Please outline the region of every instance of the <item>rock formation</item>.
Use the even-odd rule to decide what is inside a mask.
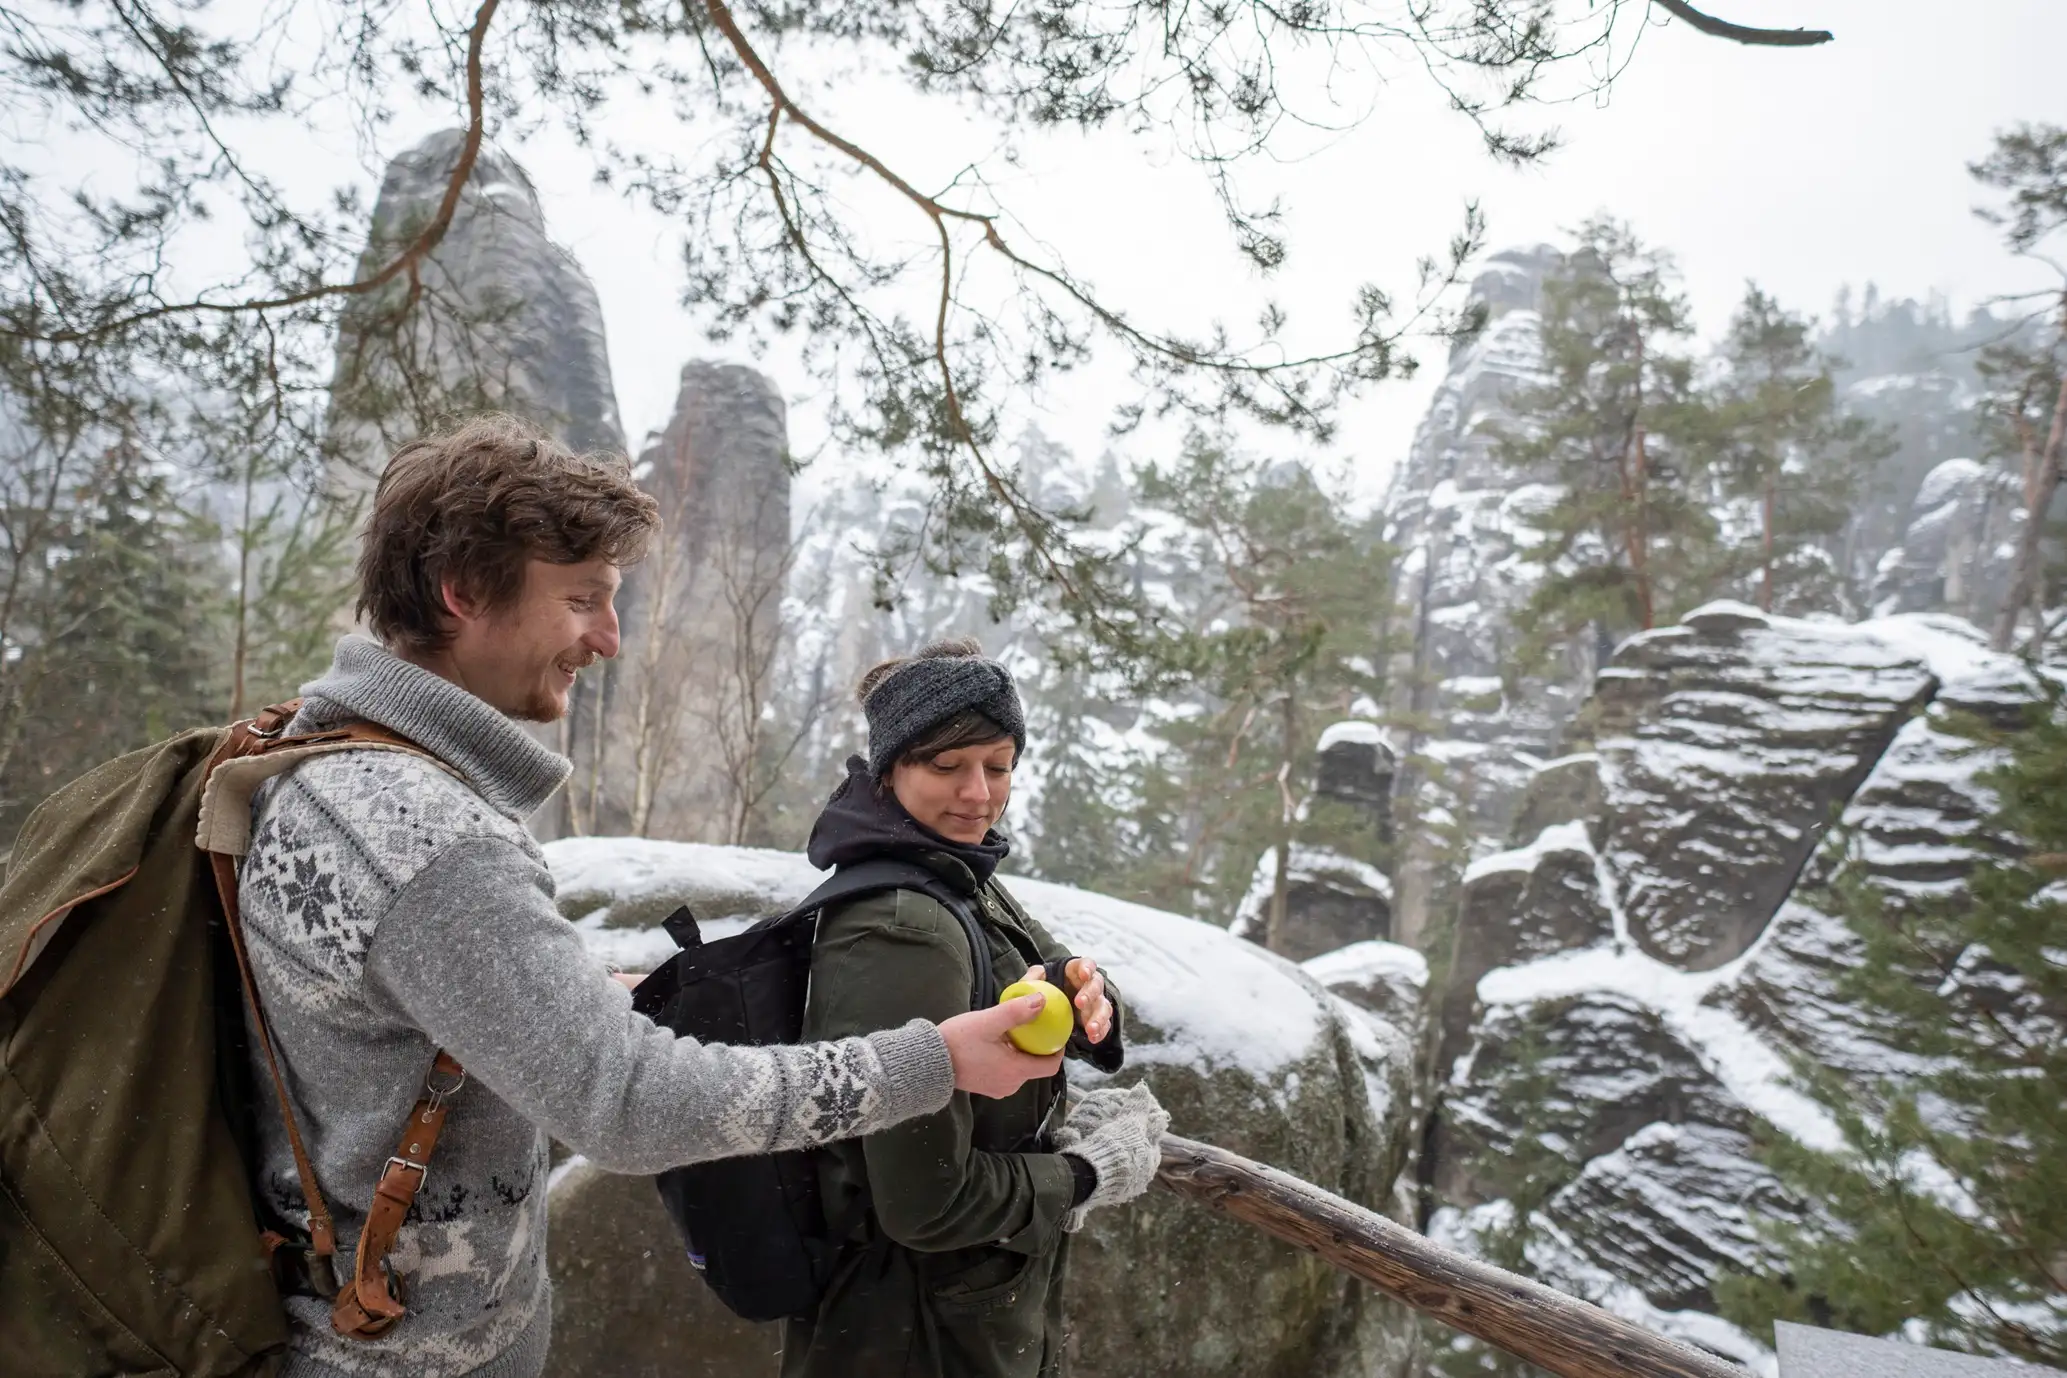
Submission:
[[[1899,540],[1879,561],[1874,586],[1875,609],[1882,614],[1921,611],[1949,611],[1985,626],[1992,624],[2007,596],[2018,529],[2022,519],[2022,500],[2013,474],[1966,458],[1953,458],[1932,468],[1919,488]]]
[[[417,266],[380,290],[353,300],[342,316],[327,419],[330,488],[344,498],[365,499],[396,448],[455,415],[487,409],[510,412],[539,424],[577,450],[625,451],[597,293],[578,263],[547,234],[540,202],[525,170],[505,153],[485,145],[477,155],[444,238]],[[434,217],[461,152],[463,132],[449,129],[432,135],[396,158],[386,170],[359,270],[365,276],[392,260]],[[564,722],[532,729],[542,742],[567,755],[586,750],[583,728],[595,715],[576,713]],[[562,793],[530,821],[541,837],[575,830],[572,793]],[[592,706],[599,687],[591,677],[579,688]]]
[[[1208,925],[1064,887],[1014,880],[1014,890],[1072,949],[1098,954],[1128,996],[1128,1065],[1117,1081],[1147,1080],[1173,1114],[1174,1128],[1285,1168],[1367,1204],[1383,1205],[1407,1152],[1409,1049],[1399,1024],[1334,997],[1300,969]],[[1126,1209],[1099,1213],[1075,1239],[1069,1297],[1073,1370],[1086,1378],[1231,1378],[1260,1374],[1362,1375],[1389,1350],[1391,1327],[1375,1294],[1298,1252],[1160,1191]],[[609,1177],[576,1162],[561,1168],[552,1187],[556,1378],[653,1374],[742,1378],[775,1372],[776,1331],[731,1319],[694,1276],[647,1180]],[[788,853],[616,839],[569,839],[547,847],[562,907],[597,953],[626,966],[650,965],[673,949],[656,922],[687,901],[714,937],[802,898],[819,877],[801,857]],[[1418,1019],[1406,978],[1398,1020]],[[1072,1079],[1091,1085],[1097,1077],[1072,1067]]]
[[[1502,679],[1519,636],[1511,620],[1534,590],[1535,573],[1517,557],[1532,513],[1552,495],[1544,484],[1527,482],[1494,458],[1498,433],[1512,418],[1507,399],[1534,381],[1540,360],[1537,305],[1543,281],[1561,260],[1557,250],[1545,245],[1494,254],[1470,291],[1490,314],[1482,334],[1453,352],[1446,375],[1385,500],[1385,539],[1400,550],[1392,592],[1404,619],[1399,638],[1406,651],[1394,658],[1388,716],[1419,728],[1405,741],[1398,788],[1407,832],[1402,835],[1392,929],[1401,941],[1416,943],[1432,918],[1433,891],[1455,867],[1452,838],[1460,832],[1466,856],[1491,850],[1506,836],[1516,803],[1535,766],[1554,754],[1560,731],[1583,698],[1595,665],[1587,655],[1510,695]]]
[[[1767,617],[1739,604],[1717,604],[1623,644],[1574,730],[1592,733],[1594,750],[1544,768],[1562,777],[1523,805],[1549,821],[1526,846],[1481,860],[1467,872],[1443,1024],[1443,1099],[1421,1170],[1443,1203],[1434,1231],[1467,1246],[1520,1227],[1529,1261],[1548,1281],[1722,1352],[1755,1359],[1759,1347],[1715,1317],[1710,1285],[1719,1270],[1759,1258],[1759,1218],[1792,1208],[1752,1151],[1754,1134],[1775,1131],[1818,1146],[1834,1143],[1834,1124],[1789,1082],[1790,1055],[1850,1069],[1904,1066],[1900,1030],[1871,1028],[1835,994],[1834,976],[1853,947],[1831,884],[1846,869],[1895,901],[1954,887],[1988,842],[1978,834],[1988,795],[1976,778],[1993,758],[1946,728],[1954,713],[2009,719],[2036,696],[2036,683],[2022,662],[1989,652],[1975,627],[1952,617],[1905,614],[1853,626]]]
[[[578,758],[571,805],[581,833],[618,832],[708,841],[740,841],[752,825],[755,805],[769,786],[765,710],[786,650],[783,605],[791,569],[790,469],[785,404],[772,379],[749,367],[698,359],[683,366],[674,412],[665,430],[651,438],[637,463],[642,485],[659,500],[663,523],[644,562],[628,572],[620,603],[626,650],[603,677],[601,695],[587,706],[612,728],[589,734],[601,746]]]
[[[330,396],[333,485],[348,490],[369,490],[395,447],[449,414],[486,408],[511,411],[543,425],[577,449],[625,449],[596,291],[573,257],[548,237],[539,200],[524,169],[509,155],[485,145],[478,154],[445,237],[422,262],[413,290],[409,274],[353,302],[343,316]],[[360,269],[365,274],[390,261],[433,218],[461,152],[463,132],[449,129],[432,135],[396,158],[385,171]]]

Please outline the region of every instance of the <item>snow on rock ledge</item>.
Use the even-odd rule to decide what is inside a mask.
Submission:
[[[1098,957],[1129,1004],[1127,1066],[1115,1081],[1146,1080],[1173,1114],[1173,1129],[1273,1164],[1369,1205],[1384,1204],[1407,1151],[1411,1049],[1396,1024],[1333,996],[1306,971],[1208,924],[1068,887],[1011,878],[1011,889],[1070,950]],[[1098,1213],[1073,1243],[1071,1305],[1080,1371],[1093,1374],[1241,1376],[1296,1365],[1316,1375],[1361,1373],[1385,1343],[1380,1312],[1370,1293],[1313,1260],[1165,1193],[1152,1193],[1131,1208]],[[555,1375],[621,1373],[641,1365],[681,1375],[767,1371],[773,1336],[724,1314],[687,1270],[647,1182],[612,1179],[584,1165],[568,1171],[554,1188]],[[564,912],[597,956],[628,969],[647,968],[674,951],[659,922],[685,903],[712,937],[794,905],[822,878],[799,854],[630,839],[566,839],[545,847]],[[1072,1065],[1072,1080],[1088,1086],[1097,1076]]]
[[[1894,902],[1953,890],[1989,844],[1981,829],[1990,801],[1977,778],[1995,759],[1949,729],[1954,712],[2006,720],[2031,701],[2038,687],[2024,664],[1989,651],[1975,627],[1948,616],[1901,615],[1850,626],[1783,619],[1725,603],[1624,645],[1580,721],[1596,731],[1601,789],[1582,817],[1547,828],[1527,846],[1484,859],[1467,873],[1445,1029],[1449,1076],[1432,1155],[1444,1231],[1461,1242],[1511,1222],[1517,1193],[1542,1201],[1529,1220],[1528,1257],[1546,1279],[1598,1297],[1616,1310],[1744,1359],[1760,1348],[1713,1317],[1712,1278],[1758,1256],[1757,1219],[1790,1208],[1752,1148],[1762,1125],[1817,1147],[1838,1141],[1830,1116],[1791,1084],[1791,1056],[1846,1069],[1901,1069],[1901,1031],[1867,1027],[1835,989],[1854,943],[1830,896],[1835,875],[1848,868]]]

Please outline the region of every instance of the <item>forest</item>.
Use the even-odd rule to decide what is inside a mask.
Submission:
[[[2067,119],[2038,108],[1968,149],[1959,176],[2000,261],[2036,272],[2039,290],[1956,301],[1923,286],[1832,279],[1815,298],[1744,280],[1726,317],[1698,316],[1689,278],[1711,267],[1618,211],[1615,186],[1553,240],[1516,244],[1477,203],[1415,261],[1332,265],[1332,325],[1233,292],[1209,324],[1160,319],[1037,232],[1042,190],[1003,154],[935,181],[822,95],[865,66],[940,116],[1050,137],[1151,140],[1205,186],[1214,235],[1264,284],[1300,251],[1260,168],[1319,124],[1365,119],[1361,81],[1423,85],[1487,165],[1554,176],[1594,97],[1672,38],[1786,70],[1839,31],[1746,25],[1676,0],[1225,0],[1224,4],[730,3],[229,4],[86,0],[0,7],[8,138],[0,182],[0,850],[54,789],[113,756],[294,697],[352,627],[357,539],[380,468],[401,442],[482,409],[515,412],[581,449],[627,454],[663,525],[622,592],[623,654],[584,673],[567,718],[537,730],[574,775],[530,825],[553,865],[561,910],[607,960],[644,952],[669,906],[745,918],[808,891],[799,852],[843,758],[866,747],[852,686],[874,661],[968,634],[1013,670],[1029,710],[1005,872],[1073,934],[1110,943],[1173,1127],[1292,1170],[1431,1237],[1768,1374],[1778,1319],[2067,1369],[2067,707]],[[1501,1375],[1534,1370],[1163,1201],[1146,1223],[1091,1227],[1082,1373]],[[665,425],[626,435],[598,289],[578,250],[555,239],[525,141],[552,129],[591,162],[594,183],[669,224],[686,340]],[[551,1373],[742,1372],[759,1339],[655,1337],[681,1305],[630,1263],[653,1203],[575,1173],[553,1188],[555,1284],[592,1313],[561,1322]],[[1423,373],[1431,398],[1374,499],[1342,462],[1360,398]],[[1097,450],[1060,438],[1022,403],[1090,374],[1122,397]],[[299,126],[351,131],[376,177],[290,168]],[[1225,983],[1255,1029],[1229,1041],[1178,1008],[1183,983]],[[1137,1267],[1200,1280],[1128,1313],[1111,1294]]]

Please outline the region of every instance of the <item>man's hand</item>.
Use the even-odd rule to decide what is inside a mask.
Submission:
[[[1114,1019],[1113,1007],[1105,991],[1104,979],[1092,958],[1076,957],[1066,963],[1059,985],[1071,996],[1078,1026],[1091,1044],[1102,1043],[1111,1030]],[[1043,965],[1029,968],[1028,981],[1045,979]]]
[[[954,1016],[939,1025],[955,1069],[955,1089],[990,1098],[1002,1098],[1015,1092],[1027,1081],[1051,1077],[1061,1068],[1061,1053],[1041,1058],[1021,1051],[1006,1036],[1006,1031],[1035,1019],[1044,1007],[1044,997],[1036,992],[993,1007]]]

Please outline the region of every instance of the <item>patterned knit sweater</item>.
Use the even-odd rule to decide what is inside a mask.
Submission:
[[[427,1181],[391,1258],[404,1278],[409,1315],[379,1340],[346,1340],[332,1334],[326,1300],[289,1298],[293,1342],[287,1378],[532,1378],[543,1368],[551,1320],[545,1261],[548,1135],[609,1170],[644,1174],[692,1161],[814,1144],[871,1133],[948,1103],[954,1072],[939,1030],[921,1021],[864,1039],[795,1047],[730,1048],[679,1039],[632,1012],[628,993],[591,957],[553,905],[553,883],[523,822],[565,779],[569,765],[477,697],[359,637],[343,639],[328,675],[307,687],[297,732],[362,718],[389,727],[435,753],[453,772],[396,752],[355,751],[314,759],[267,787],[255,802],[253,846],[242,870],[243,909],[259,987],[321,1187],[336,1219],[340,1270],[348,1270],[373,1188],[439,1047],[467,1067]],[[261,1190],[281,1219],[305,1225],[308,1214],[278,1111],[260,1096]]]

